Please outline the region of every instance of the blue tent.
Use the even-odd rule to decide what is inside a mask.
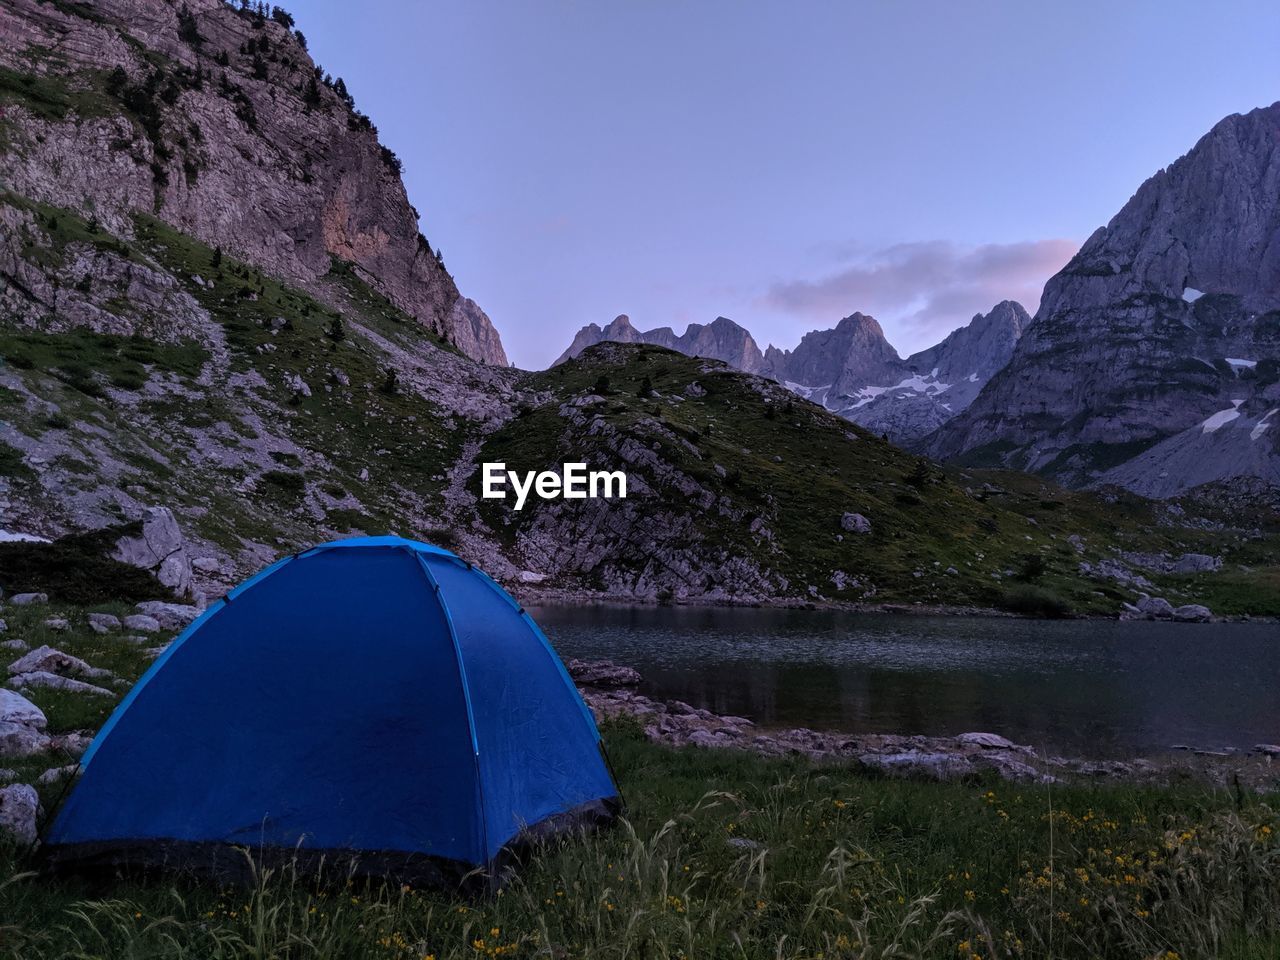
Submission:
[[[365,871],[431,879],[487,867],[529,837],[613,819],[620,803],[593,718],[543,634],[524,610],[489,577],[448,551],[396,536],[335,541],[282,560],[235,588],[177,638],[122,702],[82,758],[82,774],[46,837],[46,851],[55,866],[166,864],[225,872],[249,848],[262,856],[358,859]]]

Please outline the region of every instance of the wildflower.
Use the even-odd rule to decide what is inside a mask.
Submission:
[[[970,889],[966,889],[964,892],[964,896],[966,900],[972,902],[976,900],[976,892]]]
[[[833,801],[833,805],[838,809],[843,809],[847,806],[846,802],[842,800],[837,799]]]

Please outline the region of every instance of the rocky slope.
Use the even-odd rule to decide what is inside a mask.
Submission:
[[[857,312],[843,319],[834,329],[808,332],[793,351],[770,346],[762,354],[748,331],[724,317],[707,326],[691,324],[684,335],[676,336],[669,326],[644,332],[636,330],[624,314],[603,328],[593,323],[581,329],[556,365],[578,355],[587,347],[602,342],[643,343],[666,347],[693,356],[723,360],[736,369],[771,377],[802,396],[909,448],[968,406],[980,390],[1008,360],[1029,317],[1019,304],[1006,300],[934,346],[902,360],[874,318]]]
[[[399,178],[400,161],[378,142],[376,128],[355,106],[339,81],[332,81],[313,62],[287,13],[266,17],[214,0],[103,0],[90,4],[13,0],[0,7],[0,185],[31,202],[74,210],[116,237],[132,238],[135,214],[150,214],[176,229],[302,288],[314,285],[340,260],[406,315],[476,359],[505,366],[507,362],[497,333],[476,304],[461,298],[453,280],[418,228],[418,217]],[[8,264],[6,307],[33,321],[70,312],[97,330],[127,332],[128,321],[115,317],[76,283],[94,284],[94,272],[126,269],[101,255],[79,266],[79,275],[66,288],[15,275],[22,215],[7,204],[0,262]]]
[[[1280,103],[1220,121],[1189,153],[1149,179],[1111,221],[1094,233],[1068,265],[1048,282],[1039,310],[1007,364],[966,411],[932,437],[925,448],[934,455],[1041,472],[1073,484],[1118,483],[1146,495],[1169,496],[1205,482],[1240,476],[1280,482],[1280,450],[1274,425],[1280,406]]]

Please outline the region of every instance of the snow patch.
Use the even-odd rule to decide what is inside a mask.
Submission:
[[[1231,408],[1214,413],[1202,423],[1202,434],[1212,433],[1228,423],[1232,422],[1240,416],[1239,407],[1244,400],[1233,400]]]
[[[882,394],[892,391],[909,391],[930,396],[935,396],[949,389],[951,384],[940,383],[930,378],[915,375],[893,385],[887,386],[869,386],[862,388],[851,396],[858,400],[848,409],[856,409],[869,403]]]
[[[1238,374],[1241,369],[1252,369],[1256,367],[1258,361],[1254,360],[1235,358],[1225,358],[1225,362],[1232,368],[1234,372]]]
[[[1263,435],[1270,425],[1268,422],[1272,415],[1280,411],[1280,408],[1273,408],[1264,416],[1263,416],[1253,428],[1250,434],[1250,441],[1256,441]]]
[[[1185,287],[1181,297],[1187,302],[1190,303],[1194,302],[1204,295],[1203,291],[1190,287]]]
[[[35,535],[13,532],[0,529],[0,542],[26,542],[47,543],[52,542],[48,539]]]

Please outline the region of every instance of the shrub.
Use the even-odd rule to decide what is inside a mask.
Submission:
[[[1044,588],[1026,584],[1009,588],[1001,594],[998,604],[1001,609],[1030,616],[1038,616],[1050,618],[1061,618],[1070,615],[1072,611],[1069,603],[1053,592]]]

